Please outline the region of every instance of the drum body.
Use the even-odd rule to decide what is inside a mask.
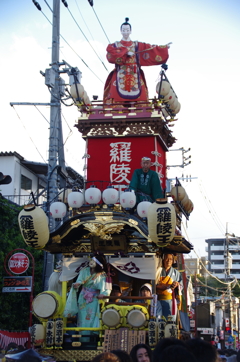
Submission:
[[[123,322],[123,318],[122,307],[117,305],[112,304],[110,305],[109,305],[103,309],[101,317],[102,319],[102,325],[104,329],[109,329],[113,328],[115,329],[121,327]]]
[[[50,318],[55,318],[59,316],[63,313],[64,308],[61,296],[57,293],[52,291],[46,291],[39,294],[38,294],[36,298],[34,298],[32,306],[33,310],[33,312],[38,319],[42,320],[46,320]]]
[[[128,307],[128,310],[126,316],[126,326],[130,328],[137,329],[142,329],[146,327],[149,319],[149,314],[147,308],[143,306],[135,305],[134,306]]]

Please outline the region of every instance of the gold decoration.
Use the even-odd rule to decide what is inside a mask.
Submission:
[[[60,235],[55,235],[57,236],[52,237],[52,242],[55,243],[61,243],[61,239]]]
[[[105,224],[105,225],[93,223],[85,223],[84,226],[85,229],[89,231],[93,236],[97,236],[101,238],[102,239],[109,240],[113,239],[111,235],[106,235],[109,234],[120,233],[124,226],[124,224],[122,223],[114,224],[116,223]]]
[[[138,222],[136,220],[130,219],[129,218],[129,223],[133,224],[134,225],[138,225]]]
[[[71,226],[76,225],[80,223],[80,220],[73,220],[70,224]]]

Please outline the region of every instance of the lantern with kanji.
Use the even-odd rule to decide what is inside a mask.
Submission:
[[[175,233],[176,223],[176,215],[175,210],[173,205],[167,202],[167,199],[157,199],[156,202],[151,205],[148,209],[148,225],[149,235],[152,241],[158,245],[159,247],[163,247],[168,245],[173,239]]]
[[[47,243],[49,239],[49,232],[48,221],[47,217],[45,213],[41,208],[31,204],[30,205],[26,205],[20,213],[18,217],[19,226],[24,240],[27,245],[32,247],[36,249],[42,249]]]

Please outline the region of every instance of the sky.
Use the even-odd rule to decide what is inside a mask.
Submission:
[[[194,245],[194,249],[199,256],[204,256],[206,246],[205,239],[224,237],[228,224],[228,232],[240,237],[240,196],[238,183],[240,179],[239,158],[239,127],[240,40],[240,2],[236,0],[157,0],[139,1],[121,0],[94,0],[94,9],[90,6],[87,0],[68,0],[68,10],[61,2],[60,31],[67,43],[60,39],[60,59],[81,70],[82,74],[82,84],[90,97],[97,95],[102,99],[103,87],[108,74],[114,67],[106,61],[106,50],[108,39],[112,42],[121,39],[120,26],[124,21],[125,17],[129,17],[132,28],[131,39],[152,44],[162,45],[172,42],[169,52],[168,69],[166,74],[182,106],[172,130],[177,140],[171,150],[191,149],[186,155],[191,155],[191,164],[184,168],[178,167],[169,167],[168,178],[192,176],[192,181],[181,181],[194,205],[194,209],[188,221],[184,219],[183,230],[186,237]],[[50,110],[48,106],[10,106],[10,102],[50,102],[50,95],[40,71],[44,72],[51,62],[52,20],[52,13],[48,6],[52,7],[52,0],[38,0],[43,12],[38,11],[31,0],[0,0],[0,53],[1,75],[0,101],[1,109],[0,152],[16,151],[29,161],[47,162],[48,154]],[[83,155],[85,151],[85,144],[75,126],[79,114],[76,107],[62,107],[66,163],[83,175]],[[143,68],[151,97],[155,96],[155,89],[161,68],[157,66]],[[169,150],[167,165],[181,165],[181,151]],[[108,71],[104,67],[81,32],[80,27],[104,63]]]

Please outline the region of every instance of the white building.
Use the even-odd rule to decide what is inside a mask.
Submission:
[[[219,238],[217,239],[209,239],[205,240],[208,245],[205,250],[208,252],[208,262],[209,260],[208,268],[211,273],[216,276],[220,279],[225,279],[225,259],[224,255],[226,250],[226,238]],[[235,238],[229,238],[229,251],[231,255],[232,259],[232,267],[230,273],[231,278],[235,277],[239,279],[240,277],[240,249],[239,240]]]
[[[0,193],[6,198],[19,205],[27,204],[32,199],[31,192],[33,193],[36,203],[39,205],[46,201],[46,191],[47,181],[48,165],[44,163],[34,162],[26,160],[21,155],[16,152],[0,152],[0,171],[5,175],[11,176],[12,182],[5,185],[0,185]],[[68,176],[66,182],[68,189],[76,185],[79,189],[83,188],[83,177],[70,167],[66,168]]]

